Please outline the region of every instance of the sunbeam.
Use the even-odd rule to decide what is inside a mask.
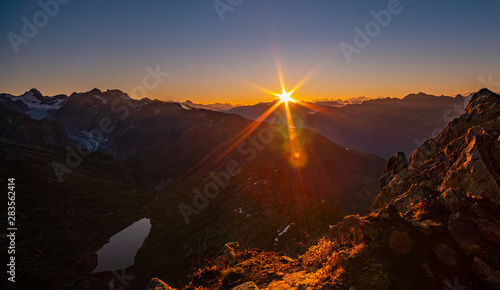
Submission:
[[[280,104],[281,103],[277,102],[268,109],[247,127],[232,138],[221,144],[193,166],[187,171],[186,176],[194,171],[206,162],[210,162],[206,164],[209,167],[218,166],[222,160],[230,154],[232,150],[233,150],[254,132],[257,127],[273,112],[277,109]],[[217,156],[213,156],[222,150],[225,150]],[[211,160],[209,159],[214,158]]]

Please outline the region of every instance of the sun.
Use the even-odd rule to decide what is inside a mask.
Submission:
[[[289,91],[291,92],[286,92],[285,88],[283,86],[282,91],[282,93],[281,94],[277,93],[274,93],[274,95],[278,96],[281,102],[284,102],[286,104],[289,102],[295,102],[295,100],[291,98],[291,96],[294,91],[294,90]]]

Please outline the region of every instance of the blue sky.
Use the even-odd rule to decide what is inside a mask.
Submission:
[[[422,91],[440,95],[473,91],[479,84],[478,78],[491,76],[500,83],[500,16],[500,2],[491,0],[475,1],[447,1],[401,0],[398,7],[403,10],[398,14],[392,14],[390,23],[370,40],[370,44],[347,61],[340,47],[341,42],[353,44],[356,26],[362,29],[373,19],[371,11],[387,10],[389,1],[348,0],[243,0],[230,11],[224,12],[222,22],[212,1],[180,0],[119,1],[73,0],[59,6],[59,11],[25,43],[17,45],[19,50],[16,54],[7,35],[13,33],[22,37],[23,16],[33,23],[33,16],[43,10],[37,1],[0,1],[0,63],[0,91],[18,94],[36,86],[43,94],[70,93],[74,91],[86,91],[96,87],[101,89],[118,88],[130,93],[134,87],[142,85],[143,78],[148,74],[146,67],[157,68],[169,73],[154,89],[147,90],[147,95],[152,98],[181,101],[188,99],[203,103],[216,102],[251,103],[270,100],[273,96],[257,88],[257,86],[273,91],[281,91],[275,61],[280,58],[286,87],[291,89],[316,66],[305,83],[296,92],[296,97],[303,99],[344,98],[361,96],[374,97],[401,97],[409,93]],[[228,0],[219,0],[229,5]]]

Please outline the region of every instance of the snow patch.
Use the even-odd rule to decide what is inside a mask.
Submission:
[[[192,110],[192,108],[185,104],[181,103],[180,102],[181,107],[186,110]]]
[[[13,101],[17,101],[19,100],[26,104],[30,110],[26,113],[33,119],[40,120],[46,118],[50,113],[50,112],[58,110],[61,106],[61,104],[65,99],[57,99],[53,101],[49,104],[47,103],[43,103],[34,96],[32,92],[29,92],[25,94],[20,96],[16,96],[8,95],[8,97]]]
[[[278,229],[279,234],[277,235],[280,236],[287,232],[289,230],[290,226],[290,224],[286,226],[283,231],[279,232],[279,231]]]

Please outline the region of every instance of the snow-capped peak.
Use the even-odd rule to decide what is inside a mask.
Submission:
[[[13,101],[22,101],[30,110],[26,112],[32,119],[40,120],[45,118],[52,112],[59,109],[67,97],[63,95],[60,95],[52,97],[45,97],[36,89],[32,89],[19,96],[15,96],[8,94],[3,95],[3,97],[8,98]]]

